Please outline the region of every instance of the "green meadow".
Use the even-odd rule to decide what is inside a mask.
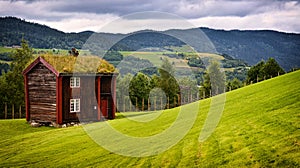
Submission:
[[[168,58],[170,62],[172,62],[173,63],[175,67],[180,67],[184,68],[184,67],[188,68],[188,61],[184,59],[174,58],[172,58],[163,54],[176,54],[176,52],[156,52],[150,51],[152,52],[146,51],[120,51],[121,54],[126,57],[126,56],[130,56],[137,57],[137,58],[149,60],[152,64],[156,66],[160,66],[162,62],[161,59],[166,58]],[[196,55],[202,59],[206,59],[204,58],[210,59],[221,60],[225,58],[217,54],[205,53],[186,52],[182,52],[187,56],[194,56]]]
[[[118,114],[115,120],[93,123],[82,126],[62,128],[41,127],[33,128],[22,119],[18,120],[0,120],[1,135],[0,144],[0,167],[300,167],[300,71],[297,71],[226,93],[226,100],[223,114],[214,132],[203,142],[198,141],[199,136],[206,119],[212,99],[207,99],[186,105],[181,108],[187,110],[183,113],[189,113],[188,109],[198,111],[195,122],[185,136],[178,143],[167,150],[156,155],[144,157],[137,157],[123,156],[107,150],[94,142],[85,130],[101,129],[106,123],[123,134],[139,137],[144,137],[154,135],[168,129],[176,119],[181,109],[176,108],[162,111],[150,112],[134,112]],[[136,118],[159,114],[148,122],[140,122],[129,120],[129,117]],[[104,137],[110,138],[110,132],[103,131]],[[119,145],[117,141],[111,141],[113,145]],[[145,147],[151,149],[151,144]],[[195,104],[199,102],[199,107]]]

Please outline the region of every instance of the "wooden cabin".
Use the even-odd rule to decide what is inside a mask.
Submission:
[[[96,57],[77,58],[70,56],[41,56],[36,59],[23,71],[25,87],[26,118],[28,122],[51,123],[62,124],[72,122],[81,122],[98,121],[106,119],[114,119],[116,110],[115,101],[116,103],[116,78],[118,74],[114,72],[114,67],[106,61]]]

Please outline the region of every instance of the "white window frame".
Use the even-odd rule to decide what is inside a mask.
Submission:
[[[80,99],[70,99],[70,112],[73,113],[80,112]]]
[[[80,77],[71,77],[70,80],[70,87],[73,88],[79,88],[80,86]]]

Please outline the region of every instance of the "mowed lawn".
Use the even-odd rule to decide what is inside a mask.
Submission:
[[[227,93],[224,111],[217,128],[207,140],[203,142],[198,141],[199,136],[208,112],[211,99],[200,101],[199,111],[195,123],[184,138],[168,150],[160,154],[146,157],[133,157],[118,155],[103,148],[93,141],[85,131],[84,127],[52,128],[48,127],[32,128],[23,120],[0,120],[1,135],[0,144],[0,167],[127,167],[217,167],[221,166],[228,167],[300,167],[300,70],[256,84],[255,84]],[[158,134],[172,125],[180,109],[177,108],[163,111],[157,118],[147,122],[138,122],[129,120],[123,115],[119,114],[115,120],[107,121],[114,128],[124,134],[133,136],[142,137]],[[85,125],[91,129],[103,127],[106,123],[101,122]],[[150,114],[138,112],[127,113],[127,116],[134,116],[138,117]],[[196,108],[195,103],[184,106],[186,113]],[[103,132],[105,137],[110,138],[109,133]],[[115,140],[111,143],[119,144]],[[149,144],[149,151],[152,144]]]

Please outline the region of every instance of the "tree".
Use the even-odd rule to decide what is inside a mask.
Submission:
[[[259,63],[250,68],[247,74],[247,83],[250,84],[251,82],[255,83],[263,79],[263,68],[265,64],[265,62],[264,61],[260,61]]]
[[[147,103],[149,95],[150,89],[150,78],[144,74],[139,72],[134,76],[130,82],[129,87],[129,94],[132,104],[136,106],[141,110],[144,110],[147,109]],[[137,101],[137,105],[136,103]],[[142,108],[144,107],[144,109]],[[144,102],[143,101],[144,99]],[[144,103],[144,106],[143,105]]]
[[[159,87],[160,85],[161,79],[159,77],[159,75],[158,77],[155,73],[151,78],[150,84],[150,88],[152,89],[156,87]]]
[[[248,84],[252,82],[255,83],[261,81],[265,79],[269,79],[269,78],[277,76],[285,73],[285,72],[276,61],[274,58],[269,58],[267,62],[262,61],[250,68],[250,69],[247,74],[247,82]]]
[[[169,60],[170,59],[164,58],[162,60],[162,64],[159,70],[159,72],[162,78],[167,77],[174,76],[175,72],[175,70],[173,66]]]
[[[198,89],[197,87],[197,83],[196,79],[192,80],[192,79],[188,77],[184,77],[179,80],[180,90],[182,98],[183,100],[183,98],[187,98],[191,101],[193,100],[190,100],[191,96],[194,98],[197,96]]]
[[[20,105],[24,107],[24,98],[25,100],[24,93],[24,79],[22,73],[22,72],[28,63],[29,61],[33,59],[32,50],[24,39],[22,39],[21,43],[21,47],[20,49],[16,49],[11,55],[12,60],[11,65],[11,70],[9,71],[5,74],[1,76],[0,85],[1,98],[1,102],[5,102],[9,104],[15,104],[13,105],[18,106]],[[4,89],[5,91],[2,90]]]
[[[224,92],[225,84],[225,73],[221,71],[220,64],[220,63],[216,61],[212,61],[209,66],[208,68],[208,72],[211,85],[212,93],[212,95],[216,95]]]
[[[210,77],[208,73],[206,71],[205,74],[203,76],[203,82],[202,82],[199,90],[200,94],[199,92],[200,97],[202,97],[206,98],[210,97],[211,86]]]
[[[123,105],[128,103],[126,103],[127,101],[125,100],[129,100],[129,87],[131,80],[133,77],[133,75],[129,73],[127,74],[123,77],[121,75],[117,77],[117,87],[116,85],[117,93],[116,91],[117,95],[117,97],[119,104],[121,106],[117,108],[120,108],[121,107],[122,110]]]
[[[268,79],[274,77],[285,73],[285,72],[276,61],[274,58],[269,58],[263,68],[264,78]]]
[[[220,65],[219,63],[215,61],[211,61],[206,72],[204,76],[204,81],[201,86],[200,89],[200,95],[204,96],[203,94],[205,93],[205,97],[207,97],[210,95],[212,96],[223,93],[225,89],[225,73],[221,71]]]
[[[160,76],[160,80],[159,86],[165,93],[169,101],[169,107],[175,107],[179,105],[178,102],[178,95],[180,92],[179,84],[178,84],[176,79],[174,78],[175,70],[170,62],[167,58],[165,58],[161,61],[163,62],[161,66],[158,71],[159,71]]]
[[[238,78],[234,78],[234,79],[228,82],[227,85],[227,90],[229,91],[230,90],[234,90],[239,88],[242,87],[242,83]]]

